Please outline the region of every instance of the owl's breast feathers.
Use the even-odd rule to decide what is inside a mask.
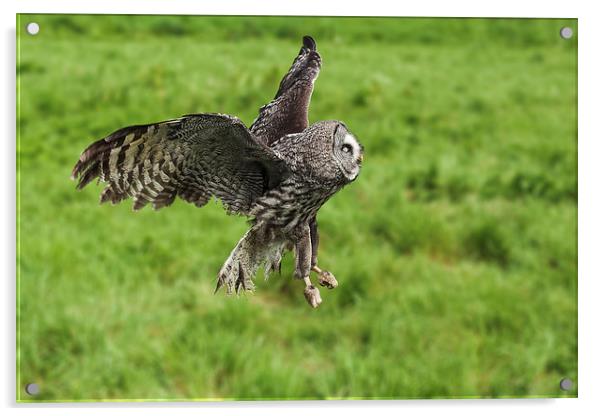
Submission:
[[[256,199],[250,211],[250,215],[255,223],[262,222],[284,228],[285,231],[290,231],[297,225],[307,222],[310,218],[314,217],[323,204],[344,185],[334,182],[324,183],[310,179],[307,177],[294,173],[278,186]]]

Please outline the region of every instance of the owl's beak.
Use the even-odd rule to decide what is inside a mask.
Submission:
[[[361,164],[363,161],[363,157],[364,159],[363,153],[361,153],[358,158],[358,162]]]

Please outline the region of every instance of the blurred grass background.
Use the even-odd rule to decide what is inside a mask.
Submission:
[[[576,151],[577,40],[558,37],[562,25],[577,29],[577,20],[473,19],[20,15],[18,22],[18,400],[28,400],[21,387],[32,381],[42,386],[37,400],[400,398],[455,397],[575,397],[577,391],[561,392],[558,386],[561,377],[577,378],[577,184]],[[299,48],[303,34],[314,35],[324,62],[310,109],[310,120],[342,119],[365,145],[366,158],[360,178],[329,201],[320,211],[321,241],[320,264],[338,277],[340,288],[322,291],[324,302],[317,311],[306,306],[301,282],[292,281],[292,255],[287,255],[282,274],[265,283],[259,275],[257,292],[236,298],[213,294],[216,273],[247,226],[244,218],[226,216],[217,203],[198,209],[179,200],[167,210],[132,213],[130,201],[117,206],[98,206],[100,186],[76,192],[69,172],[85,146],[123,126],[159,121],[194,112],[221,112],[237,115],[250,126],[260,106],[270,100]],[[23,27],[32,20],[42,27],[38,36],[27,36]]]

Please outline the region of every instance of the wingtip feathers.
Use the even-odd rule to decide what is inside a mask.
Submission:
[[[315,51],[317,50],[317,46],[315,41],[311,36],[307,35],[303,36],[303,46],[311,51]]]

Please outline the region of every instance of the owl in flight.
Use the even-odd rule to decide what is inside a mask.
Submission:
[[[358,177],[363,157],[363,148],[344,123],[337,121],[322,121],[309,125],[308,110],[314,84],[321,67],[321,59],[313,39],[305,35],[301,50],[281,82],[273,100],[260,108],[258,117],[249,129],[234,116],[207,113],[186,115],[176,119],[145,125],[125,127],[90,145],[83,151],[72,172],[72,178],[78,180],[77,189],[81,189],[96,178],[107,184],[100,196],[100,203],[110,201],[115,204],[130,196],[133,200],[133,210],[139,210],[149,203],[156,209],[170,206],[177,196],[201,208],[213,197],[221,200],[227,212],[250,217],[250,228],[239,241],[218,273],[216,292],[223,286],[228,294],[253,289],[253,279],[259,267],[264,264],[266,277],[279,268],[284,251],[295,250],[295,278],[305,280],[304,296],[314,309],[322,302],[319,291],[310,281],[310,271],[316,272],[321,285],[331,289],[338,285],[334,275],[318,266],[317,257],[319,239],[316,215],[319,209],[331,196]]]

